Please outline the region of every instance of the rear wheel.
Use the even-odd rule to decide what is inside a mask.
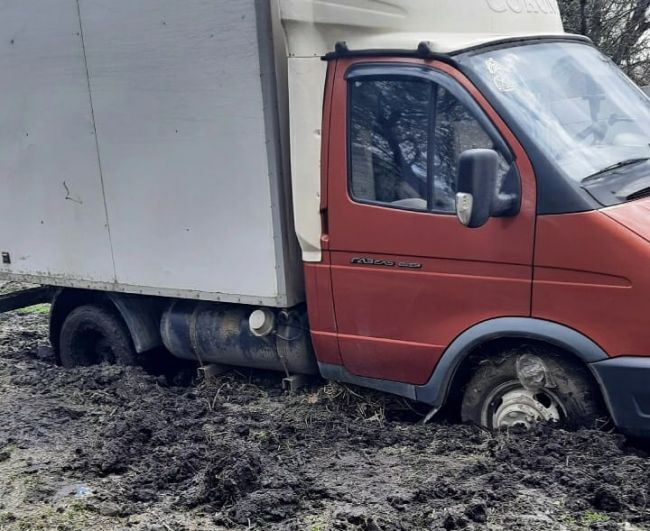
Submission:
[[[528,428],[539,422],[562,422],[574,426],[596,427],[603,424],[606,418],[599,393],[587,369],[576,361],[552,352],[541,352],[530,350],[522,350],[505,353],[481,363],[471,379],[464,393],[461,411],[462,420],[480,425],[490,429],[507,428],[517,426]]]
[[[136,354],[130,334],[125,324],[117,313],[108,307],[99,305],[84,305],[73,310],[66,318],[61,329],[59,340],[59,353],[61,364],[65,367],[86,366],[104,363],[127,365],[134,365],[136,361]]]

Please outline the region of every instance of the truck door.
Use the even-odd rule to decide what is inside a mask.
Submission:
[[[338,62],[331,103],[328,176],[328,234],[332,284],[340,352],[345,368],[354,375],[417,384],[425,384],[447,345],[460,333],[475,324],[494,317],[530,315],[535,199],[535,182],[531,166],[520,145],[469,81],[447,64],[415,62],[358,62],[346,58]],[[483,228],[471,229],[461,225],[455,214],[456,171],[459,154],[471,148],[492,148],[500,152],[500,191],[520,194],[522,206],[516,216],[491,219]]]

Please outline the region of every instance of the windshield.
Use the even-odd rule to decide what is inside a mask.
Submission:
[[[493,91],[501,102],[543,151],[571,178],[581,182],[650,157],[650,101],[640,89],[620,71],[616,65],[591,46],[579,43],[563,42],[530,44],[506,49],[495,49],[467,57],[467,62]]]

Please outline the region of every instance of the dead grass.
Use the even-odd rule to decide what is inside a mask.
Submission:
[[[376,422],[382,425],[386,420],[386,412],[387,400],[386,396],[375,392],[357,388],[349,385],[333,382],[331,382],[321,388],[315,393],[308,395],[307,400],[309,404],[324,403],[329,411],[344,413],[352,417],[356,420],[367,422]]]

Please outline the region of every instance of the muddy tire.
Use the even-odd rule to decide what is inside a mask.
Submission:
[[[506,353],[484,361],[478,367],[465,390],[461,410],[461,420],[494,429],[522,426],[528,428],[539,422],[559,422],[572,427],[601,427],[606,421],[601,395],[586,367],[571,358],[552,352],[540,352],[529,348]]]
[[[106,306],[94,305],[84,305],[73,310],[66,318],[61,329],[59,340],[59,354],[61,365],[68,368],[79,366],[88,366],[104,363],[126,365],[136,365],[136,354],[128,328],[117,313]]]

